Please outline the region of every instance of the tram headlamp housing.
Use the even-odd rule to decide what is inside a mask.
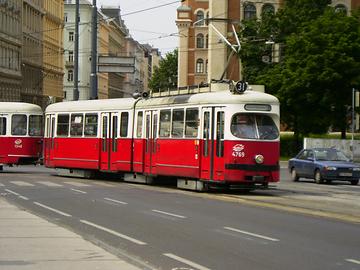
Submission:
[[[254,157],[256,158],[254,158],[256,163],[258,164],[262,164],[264,162],[264,158],[263,155],[259,154]]]

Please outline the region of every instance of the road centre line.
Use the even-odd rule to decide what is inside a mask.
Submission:
[[[360,261],[358,260],[350,259],[346,259],[345,261],[356,264],[360,265]]]
[[[88,193],[87,192],[76,189],[71,188],[72,191],[84,194]]]
[[[71,217],[72,216],[68,214],[56,209],[50,207],[37,202],[34,202],[34,204],[46,209],[52,211],[56,213],[67,217]]]
[[[101,226],[85,220],[80,220],[80,222],[81,222],[88,225],[104,231],[111,234],[119,237],[134,243],[140,245],[147,245],[147,243],[141,241],[131,237],[125,235],[112,230]]]
[[[199,270],[210,270],[210,269],[205,267],[201,265],[186,259],[170,253],[164,253],[163,255],[173,259],[180,262],[188,265]]]
[[[162,211],[153,209],[152,211],[158,213],[171,216],[181,218],[187,218],[187,217],[180,215],[174,214],[167,212]]]
[[[120,204],[127,205],[128,203],[121,201],[116,200],[109,198],[104,198],[104,200],[105,200],[116,203]]]
[[[223,227],[224,229],[229,230],[231,231],[240,233],[251,236],[263,239],[276,242],[276,241],[280,241],[281,240],[269,237],[262,235],[249,232],[229,227]]]

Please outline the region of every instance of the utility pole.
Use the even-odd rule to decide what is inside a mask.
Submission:
[[[79,16],[80,11],[79,2],[81,0],[76,0],[75,15],[75,31],[74,50],[74,85],[73,96],[73,100],[79,100],[78,77],[79,77],[79,20],[80,14]]]
[[[352,130],[351,145],[352,161],[354,158],[354,139],[355,123],[355,97],[356,91],[354,87],[352,90],[352,117],[351,115],[352,121]]]
[[[91,65],[90,84],[90,99],[96,99],[98,98],[98,94],[97,67],[97,7],[96,0],[93,0],[92,13],[92,20],[91,41],[91,50],[92,48],[91,55]]]

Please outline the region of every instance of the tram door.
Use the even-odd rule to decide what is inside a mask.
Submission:
[[[118,150],[117,143],[118,145],[118,113],[112,113],[109,112],[105,113],[101,113],[101,141],[100,164],[100,170],[108,171],[112,169],[111,166],[114,156]]]
[[[202,135],[201,172],[201,178],[204,179],[219,181],[224,179],[224,133],[225,113],[222,107],[207,107],[202,109]]]
[[[146,138],[145,149],[145,163],[144,170],[145,174],[156,174],[156,163],[157,141],[158,119],[158,112],[154,111],[146,111],[145,114],[145,134]]]
[[[54,155],[55,147],[55,115],[47,115],[45,120],[46,122],[45,139],[43,143],[44,143],[44,152],[43,150],[44,158],[44,163],[50,165],[51,165],[51,160]]]

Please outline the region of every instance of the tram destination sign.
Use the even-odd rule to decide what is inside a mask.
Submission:
[[[134,73],[135,71],[135,57],[128,57],[108,56],[99,56],[98,59],[98,72],[103,73]]]

